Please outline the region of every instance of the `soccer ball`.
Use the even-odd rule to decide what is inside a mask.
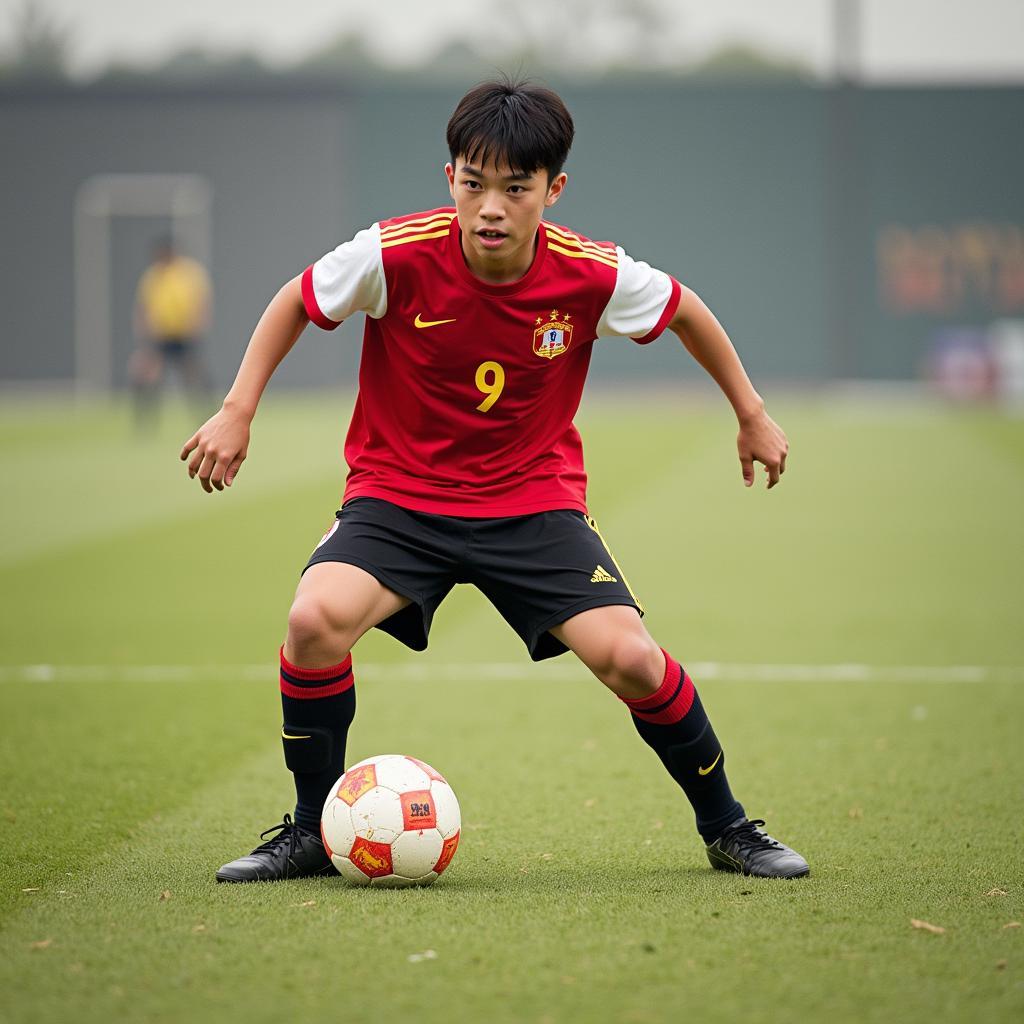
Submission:
[[[354,884],[393,887],[432,884],[449,865],[458,847],[461,820],[458,802],[453,791],[442,775],[425,763],[409,756],[389,754],[371,757],[351,767],[332,788],[322,811],[321,836],[332,862],[343,877]]]

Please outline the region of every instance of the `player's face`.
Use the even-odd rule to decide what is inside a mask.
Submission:
[[[568,179],[563,172],[550,182],[544,169],[527,174],[515,173],[506,165],[474,165],[459,157],[454,165],[446,165],[451,194],[455,202],[462,235],[463,252],[471,269],[489,279],[513,280],[524,275],[532,263],[538,227],[545,209],[557,201]]]

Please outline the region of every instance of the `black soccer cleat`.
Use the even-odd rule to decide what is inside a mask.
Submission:
[[[708,858],[713,868],[745,875],[768,878],[796,878],[808,875],[810,871],[809,866],[801,855],[763,832],[759,827],[765,825],[765,821],[760,819],[749,820],[744,817],[734,822],[716,840],[706,847]]]
[[[283,822],[260,834],[261,839],[274,831],[278,834],[248,854],[224,865],[216,873],[217,882],[242,882],[271,881],[336,874],[335,869],[319,835],[306,831],[295,824],[289,815],[285,813]]]

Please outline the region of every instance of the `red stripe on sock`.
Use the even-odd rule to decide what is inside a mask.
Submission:
[[[305,669],[291,664],[283,655],[283,645],[280,652],[281,669],[295,678],[315,682],[320,680],[335,679],[335,681],[319,686],[298,686],[281,676],[279,680],[281,692],[285,695],[294,699],[307,700],[318,699],[342,693],[351,688],[354,683],[351,654],[342,662],[334,666],[320,669]],[[347,673],[343,679],[336,679],[336,676]]]
[[[302,668],[292,664],[284,657],[282,644],[279,654],[281,666],[291,675],[304,681],[314,681],[330,679],[350,669],[352,665],[352,658],[351,653],[339,664],[325,668],[313,669]]]
[[[665,725],[675,724],[684,718],[692,706],[694,694],[694,686],[690,677],[684,671],[683,676],[683,684],[676,699],[668,706],[660,711],[652,714],[637,710],[633,710],[633,714],[640,719],[654,724]]]
[[[296,699],[305,700],[317,699],[332,696],[344,692],[353,686],[354,680],[350,674],[347,678],[336,683],[318,687],[298,687],[281,678],[280,683],[281,692],[285,695]]]
[[[633,710],[646,710],[657,706],[665,702],[675,690],[679,682],[681,667],[663,648],[662,653],[665,660],[665,670],[662,682],[657,691],[647,697],[631,699],[627,698],[620,698]]]
[[[692,680],[682,667],[663,649],[666,665],[665,674],[659,689],[648,697],[635,699],[620,698],[628,706],[635,717],[654,724],[669,725],[680,721],[689,711],[692,705],[695,691]],[[675,696],[668,705],[661,707],[674,693]]]

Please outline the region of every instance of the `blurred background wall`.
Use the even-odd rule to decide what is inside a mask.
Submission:
[[[569,160],[570,188],[550,217],[670,271],[701,294],[729,328],[753,374],[807,383],[836,379],[917,379],[948,340],[980,344],[991,325],[1024,318],[1024,85],[868,85],[842,73],[828,81],[731,51],[722,60],[746,66],[741,75],[561,77],[549,53],[538,76],[562,92],[577,121],[577,140]],[[85,257],[87,266],[103,264],[108,281],[75,269],[75,210],[99,175],[191,175],[209,188],[210,218],[200,257],[208,262],[215,288],[215,312],[208,353],[218,387],[229,382],[253,325],[276,288],[324,252],[378,218],[446,205],[444,126],[466,85],[495,71],[466,48],[438,53],[425,73],[312,74],[323,67],[352,69],[363,54],[343,39],[291,76],[248,67],[214,75],[195,53],[175,56],[158,75],[114,70],[84,83],[60,74],[0,74],[0,225],[0,302],[6,328],[0,350],[0,383],[77,381],[102,390],[125,386],[134,289],[155,237],[168,229],[167,213],[109,215],[109,249]],[[306,338],[303,359],[285,361],[274,383],[294,387],[339,382],[354,373],[361,323]],[[700,374],[670,346],[634,347],[602,343],[592,371],[599,377],[635,380]],[[31,30],[56,52],[61,41],[26,4]],[[106,308],[110,324],[98,327],[81,319],[82,299]],[[840,57],[852,30],[838,19]],[[43,68],[49,52],[37,40],[35,61]],[[96,362],[89,354],[105,346],[110,358]]]

